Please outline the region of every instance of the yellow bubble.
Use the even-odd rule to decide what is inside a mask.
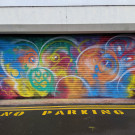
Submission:
[[[129,97],[134,97],[135,95],[135,75],[132,75],[130,78],[130,82],[127,88],[128,94],[129,92]]]

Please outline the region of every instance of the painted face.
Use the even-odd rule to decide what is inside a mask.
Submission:
[[[20,43],[22,44],[13,45],[9,46],[3,53],[2,57],[2,61],[4,70],[8,76],[12,77],[13,78],[18,79],[24,77],[26,77],[27,71],[31,68],[33,68],[37,66],[38,62],[38,50],[31,45],[30,45],[27,43],[22,43],[24,44]]]
[[[101,83],[105,83],[105,82],[113,80],[117,75],[119,69],[119,65],[115,53],[114,53],[110,51],[106,51],[98,46],[94,46],[94,47],[87,48],[86,50],[82,52],[78,58],[77,63],[77,67],[79,75],[84,78],[90,83],[88,84],[94,85],[96,82]]]
[[[34,68],[32,69],[31,69],[28,75],[29,79],[29,81],[34,89],[38,91],[45,91],[46,93],[50,93],[54,91],[54,78],[53,74],[49,69],[43,68]]]
[[[127,36],[118,36],[111,38],[106,44],[105,48],[106,50],[110,50],[114,51],[118,58],[119,59],[121,59],[123,56],[124,55],[128,52],[126,51],[132,50],[135,46],[134,47],[135,43],[135,39],[133,37]]]
[[[2,68],[5,73],[8,77],[5,79],[10,81],[2,81],[4,84],[2,88],[6,93],[8,90],[8,93],[11,92],[10,97],[10,98],[13,97],[14,99],[14,95],[12,91],[23,97],[29,97],[36,96],[35,94],[35,90],[33,89],[28,81],[27,76],[28,71],[32,68],[33,68],[37,67],[38,63],[38,50],[36,46],[32,43],[27,41],[21,40],[18,41],[13,43],[9,45],[10,44],[6,44],[5,49],[3,46],[3,50],[1,54],[1,58]]]
[[[118,59],[119,63],[119,72],[117,76],[117,80],[125,71],[126,70],[127,70],[131,68],[135,67],[135,56],[134,58],[135,50],[135,38],[130,36],[126,36],[120,35],[121,36],[117,36],[112,38],[106,43],[105,48],[107,50],[113,51],[116,55]]]
[[[43,67],[46,67],[53,71],[58,78],[60,78],[64,76],[66,76],[70,74],[74,74],[76,73],[75,64],[76,59],[78,54],[79,54],[79,50],[75,44],[69,39],[61,38],[58,38],[51,40],[45,44],[42,48],[40,55],[40,62]]]

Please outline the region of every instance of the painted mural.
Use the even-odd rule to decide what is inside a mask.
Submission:
[[[104,35],[100,35],[34,35],[1,35],[0,38],[0,99],[33,98],[135,98],[135,35],[114,35],[108,34]]]

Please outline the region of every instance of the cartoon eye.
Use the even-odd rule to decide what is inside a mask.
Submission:
[[[134,59],[132,55],[128,55],[130,56],[126,56],[122,59],[126,62],[132,62]]]
[[[54,62],[58,62],[60,59],[60,55],[56,53],[54,53],[51,57],[51,61]]]
[[[29,59],[29,63],[35,63],[35,57],[33,56],[32,55]]]
[[[108,59],[109,60],[104,60],[102,61],[102,65],[108,68],[112,68],[112,61]]]

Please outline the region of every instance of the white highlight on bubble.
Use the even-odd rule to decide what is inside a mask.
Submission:
[[[128,73],[132,71],[135,71],[135,68],[132,68],[128,70],[122,74],[118,81],[117,86],[117,90],[119,93],[119,84],[123,76]]]

